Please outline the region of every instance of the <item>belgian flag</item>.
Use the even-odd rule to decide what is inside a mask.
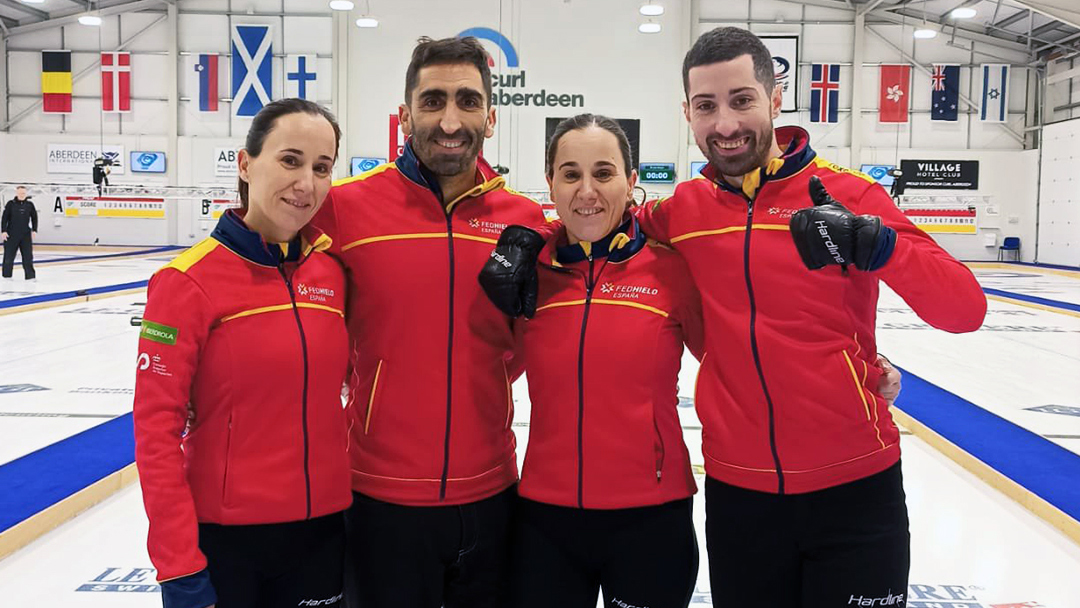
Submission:
[[[71,51],[42,51],[42,79],[43,113],[72,113],[72,88]]]

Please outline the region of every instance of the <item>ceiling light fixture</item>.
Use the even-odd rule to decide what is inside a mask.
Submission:
[[[640,7],[639,10],[640,14],[647,16],[659,16],[663,14],[665,10],[663,6],[650,1]]]
[[[931,29],[925,28],[915,29],[913,33],[914,38],[919,39],[930,39],[936,37],[938,31]]]
[[[78,22],[82,25],[91,26],[99,26],[102,24],[102,20],[100,16],[87,14],[88,15],[83,15],[78,18]]]
[[[953,10],[950,14],[953,19],[969,19],[975,17],[977,13],[976,9],[969,7],[961,7]]]
[[[661,30],[661,24],[653,22],[651,20],[646,22],[639,25],[638,30],[640,33],[651,34],[659,33]]]
[[[332,10],[339,11],[351,11],[354,7],[354,3],[350,0],[332,0],[329,2],[329,6]]]
[[[369,16],[367,16],[358,18],[355,22],[356,26],[362,28],[377,28],[379,23],[377,19]]]

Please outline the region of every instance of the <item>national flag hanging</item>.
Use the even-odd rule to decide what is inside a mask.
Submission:
[[[960,77],[960,66],[952,64],[934,64],[931,76],[931,91],[932,95],[931,112],[931,119],[937,121],[958,121],[958,113]]]
[[[840,66],[833,64],[812,64],[812,69],[810,105],[810,122],[823,122],[834,123],[838,122]]]
[[[905,64],[882,64],[880,68],[879,115],[879,121],[883,123],[905,123],[909,121],[908,115],[911,65]]]
[[[287,55],[285,63],[286,80],[284,89],[286,97],[295,97],[314,101],[317,97],[317,82],[316,55]]]
[[[131,109],[131,57],[129,52],[106,52],[101,54],[101,89],[102,111],[109,113],[129,113]]]
[[[43,113],[72,113],[72,92],[71,51],[61,50],[63,51],[42,51],[42,71],[41,80],[43,99]]]
[[[217,112],[219,95],[218,89],[219,75],[219,56],[215,54],[198,54],[193,69],[197,77],[196,89],[197,95],[193,100],[197,100],[199,112]]]
[[[233,111],[236,116],[253,117],[265,105],[271,101],[272,81],[272,37],[269,25],[234,25],[232,32],[232,85]]]
[[[1007,121],[1008,98],[1009,64],[982,64],[982,80],[983,84],[980,108],[980,120],[986,122],[996,122],[1003,123]]]

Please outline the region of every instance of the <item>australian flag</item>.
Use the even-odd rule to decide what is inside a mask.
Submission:
[[[840,66],[833,64],[812,64],[812,69],[810,105],[810,122],[823,122],[834,123],[838,122]]]
[[[931,115],[932,120],[939,121],[958,121],[958,113],[960,77],[960,65],[934,64],[931,76],[931,90],[932,94]]]

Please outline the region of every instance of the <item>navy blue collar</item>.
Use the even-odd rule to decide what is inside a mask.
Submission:
[[[260,234],[248,228],[235,210],[229,209],[222,215],[211,236],[233,252],[250,261],[260,265],[275,267],[284,262],[295,262],[300,259],[303,247],[301,238],[299,234],[284,247],[277,244],[268,244]]]
[[[640,230],[637,220],[631,215],[627,213],[627,217],[622,223],[606,236],[600,240],[587,245],[579,244],[557,246],[555,252],[555,260],[560,264],[570,264],[587,260],[590,254],[594,259],[608,257],[610,262],[616,263],[627,260],[643,248],[647,240],[647,236]],[[620,247],[617,243],[625,240],[625,244]],[[625,239],[618,236],[625,235]]]
[[[413,149],[410,138],[403,147],[403,153],[394,161],[398,170],[409,179],[430,190],[435,194],[439,201],[443,201],[441,188],[436,177],[420,162]]]
[[[449,205],[457,201],[445,201],[437,177],[433,174],[420,162],[413,149],[410,138],[403,147],[403,153],[394,161],[397,168],[406,178],[430,190],[443,205]],[[494,189],[501,188],[503,183],[500,177],[483,158],[478,158],[476,164],[476,170],[479,175],[477,187],[462,195],[457,200],[481,194]]]

